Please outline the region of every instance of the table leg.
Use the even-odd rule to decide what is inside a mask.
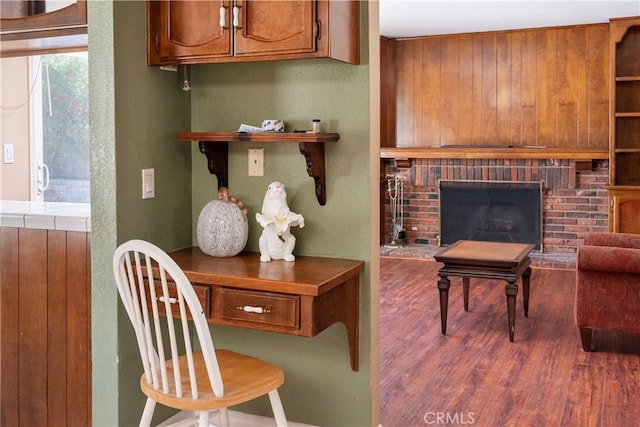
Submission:
[[[345,326],[346,330],[350,356],[351,367],[353,371],[359,371],[359,277],[356,276],[345,283],[342,287],[346,288],[344,297],[345,303],[344,308],[342,311],[342,322]]]
[[[518,290],[516,283],[509,281],[505,287],[505,292],[507,299],[508,321],[509,334],[509,338],[510,342],[514,342],[515,322],[515,307],[516,297]]]
[[[528,317],[529,301],[530,279],[531,273],[531,269],[529,266],[522,276],[523,286],[523,299],[524,311],[525,317]]]
[[[438,282],[438,286],[440,297],[441,324],[441,331],[443,335],[446,335],[446,328],[448,305],[448,293],[450,286],[450,280],[445,276],[441,276]]]
[[[463,290],[464,310],[466,312],[468,312],[469,289],[469,287],[470,277],[463,277]]]

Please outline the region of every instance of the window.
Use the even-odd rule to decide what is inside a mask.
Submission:
[[[88,115],[88,61],[86,52],[80,52],[2,59],[2,118],[3,124],[2,137],[4,145],[11,144],[15,154],[14,164],[2,164],[3,200],[32,200],[37,201],[89,203],[89,138]]]
[[[37,174],[35,194],[36,199],[41,191],[44,201],[61,202],[89,202],[89,141],[88,110],[89,103],[88,92],[88,69],[87,52],[77,53],[46,55],[32,57],[32,67],[35,71],[36,86],[40,86],[40,93],[34,93],[32,104],[33,118],[31,125],[35,148],[34,153],[38,154],[38,147],[42,147],[42,158],[36,159],[35,170]]]

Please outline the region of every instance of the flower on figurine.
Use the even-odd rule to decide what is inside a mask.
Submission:
[[[291,227],[300,225],[303,221],[302,216],[299,214],[294,213],[290,211],[286,211],[288,212],[278,215],[276,215],[274,219],[278,231],[278,235],[281,236],[285,232]]]

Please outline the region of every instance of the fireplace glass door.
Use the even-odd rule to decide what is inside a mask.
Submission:
[[[440,237],[441,245],[446,246],[454,243],[459,240],[467,240],[524,243],[534,244],[537,251],[542,251],[542,182],[466,181],[454,181],[440,180],[439,184],[440,198]]]

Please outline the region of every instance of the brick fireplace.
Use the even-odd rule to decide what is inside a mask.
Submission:
[[[406,244],[438,245],[440,233],[440,206],[438,180],[472,180],[517,182],[542,181],[542,229],[543,251],[547,253],[574,253],[588,231],[608,231],[608,194],[604,187],[608,182],[608,160],[589,161],[587,167],[573,160],[537,159],[411,159],[408,167],[397,167],[394,161],[385,161],[384,176],[401,176],[404,180],[403,216]],[[391,218],[389,195],[385,193],[384,241],[389,243]]]

